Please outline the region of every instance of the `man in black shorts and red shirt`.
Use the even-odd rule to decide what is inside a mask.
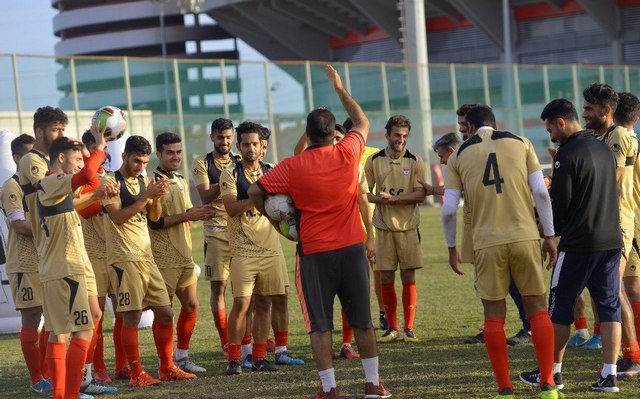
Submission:
[[[257,209],[265,215],[264,202],[267,195],[281,193],[291,195],[299,214],[299,240],[297,250],[296,282],[315,361],[322,383],[316,398],[338,398],[332,359],[333,300],[337,294],[354,332],[366,377],[365,398],[390,398],[390,394],[379,381],[376,339],[370,315],[369,268],[363,245],[364,235],[361,225],[357,200],[358,194],[358,166],[369,132],[369,121],[360,107],[344,88],[339,76],[333,67],[327,64],[326,73],[354,125],[351,131],[337,145],[332,144],[336,117],[328,110],[321,107],[308,114],[305,132],[310,145],[303,153],[284,160],[250,187],[249,194]]]

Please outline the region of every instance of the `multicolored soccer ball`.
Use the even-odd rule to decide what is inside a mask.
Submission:
[[[124,113],[122,110],[114,106],[104,106],[95,112],[92,118],[92,125],[97,124],[99,130],[101,131],[105,129],[104,134],[105,140],[108,141],[117,140],[125,133],[127,125]]]
[[[294,241],[298,241],[298,235],[297,230],[296,223],[295,219],[291,219],[289,220],[283,220],[279,222],[280,231],[284,236]]]
[[[290,196],[285,194],[277,194],[275,195],[271,195],[266,198],[264,205],[267,216],[274,221],[278,222],[291,220],[295,218],[295,208],[292,200]]]

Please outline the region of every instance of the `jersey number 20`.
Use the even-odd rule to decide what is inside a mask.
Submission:
[[[483,181],[484,186],[488,186],[495,185],[496,193],[498,194],[502,193],[502,183],[504,183],[504,179],[500,175],[497,160],[496,153],[490,153],[488,157],[484,172]],[[490,178],[491,174],[493,174],[493,179]]]

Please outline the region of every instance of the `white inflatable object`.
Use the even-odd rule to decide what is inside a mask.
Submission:
[[[1,180],[0,186],[2,184],[15,173],[16,167],[11,154],[11,148],[10,146],[11,142],[16,136],[12,133],[8,131],[0,130],[0,182]]]
[[[122,164],[122,154],[124,151],[126,140],[132,135],[126,131],[121,138],[107,143],[108,154],[109,154],[104,166],[106,171],[115,171],[119,169]]]

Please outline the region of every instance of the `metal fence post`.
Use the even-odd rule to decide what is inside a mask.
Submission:
[[[383,61],[380,65],[381,78],[382,82],[383,100],[383,105],[385,114],[387,119],[389,119],[391,115],[390,106],[387,77],[386,70],[386,66]]]
[[[486,64],[482,65],[482,77],[484,93],[485,104],[488,106],[491,106],[490,89],[489,84],[488,73],[488,69]]]
[[[270,139],[270,143],[271,153],[270,157],[274,163],[279,161],[278,154],[278,148],[277,135],[275,123],[273,115],[272,104],[271,89],[269,69],[269,63],[265,61],[263,64],[264,66],[264,77],[266,89],[266,99],[268,122],[272,132]]]
[[[542,68],[543,76],[543,82],[544,94],[545,102],[548,103],[551,101],[550,96],[551,98],[550,91],[549,81],[548,72],[548,67],[545,63]]]
[[[230,115],[228,101],[227,85],[226,76],[226,68],[225,63],[222,58],[220,61],[220,71],[221,87],[223,103],[223,112],[225,118],[229,119]]]
[[[13,71],[14,87],[16,99],[16,107],[18,119],[18,123],[20,134],[24,133],[23,132],[22,117],[22,103],[20,89],[20,83],[18,67],[17,60],[17,55],[12,53],[12,67]]]
[[[125,90],[127,105],[127,110],[129,119],[131,120],[133,113],[132,94],[131,89],[129,69],[129,60],[127,56],[124,56],[123,58],[124,76]]]
[[[572,81],[574,100],[574,104],[578,105],[580,100],[579,95],[579,86],[577,70],[577,65],[573,64],[571,68],[572,72]]]
[[[173,74],[175,90],[176,101],[176,105],[178,117],[178,126],[179,132],[183,145],[183,153],[182,172],[184,177],[187,178],[189,175],[190,165],[186,160],[184,155],[187,151],[186,145],[186,138],[184,126],[184,116],[183,112],[181,92],[179,71],[179,67],[177,59],[173,58]]]
[[[79,112],[79,103],[78,99],[77,86],[75,66],[75,58],[70,58],[70,71],[71,77],[72,97],[73,99],[76,129],[78,137],[81,138],[83,133],[80,129]]]
[[[309,111],[313,110],[315,108],[314,103],[313,94],[312,81],[311,76],[310,63],[309,61],[305,61],[305,72],[306,76],[307,94],[307,99],[308,103]]]
[[[454,116],[455,120],[454,125],[455,128],[454,131],[457,130],[457,116],[455,113],[459,107],[459,100],[457,90],[457,79],[456,75],[455,64],[451,63],[449,66],[450,78],[451,91],[452,99],[452,103],[454,110]]]

